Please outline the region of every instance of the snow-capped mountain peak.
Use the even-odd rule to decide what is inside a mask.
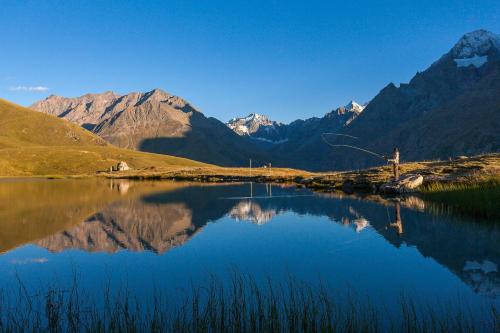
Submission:
[[[353,100],[352,99],[349,103],[344,106],[341,106],[336,109],[332,112],[330,113],[333,113],[337,115],[352,114],[356,116],[364,110],[365,106],[366,105],[361,105]]]
[[[360,113],[361,112],[364,110],[365,106],[359,104],[353,100],[351,100],[348,104],[344,106],[345,110],[352,112]]]
[[[249,136],[250,138],[272,143],[280,143],[286,141],[286,125],[269,119],[266,115],[256,113],[252,113],[247,116],[239,118],[233,118],[225,124],[236,133],[241,136]]]
[[[245,118],[246,121],[266,122],[270,120],[268,118],[267,116],[256,113],[252,113],[246,117]]]
[[[330,112],[326,114],[324,118],[332,120],[340,126],[346,126],[350,124],[364,109],[366,105],[361,105],[353,100],[352,99],[349,103],[344,106],[341,106]]]
[[[500,35],[491,32],[483,29],[481,29],[466,34],[460,38],[460,39],[451,50],[451,55],[456,59],[462,59],[475,57],[481,56],[485,56],[488,51],[492,48],[500,49]]]
[[[234,118],[227,122],[227,126],[240,135],[249,135],[254,133],[259,130],[260,127],[265,126],[263,127],[273,126],[278,123],[269,120],[267,116],[256,113],[252,113],[247,116],[240,118]]]

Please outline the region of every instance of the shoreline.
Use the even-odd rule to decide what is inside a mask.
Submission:
[[[113,179],[186,181],[208,183],[247,182],[289,184],[324,192],[336,191],[377,193],[380,186],[391,179],[392,175],[391,167],[387,165],[355,171],[331,172],[311,172],[294,169],[280,168],[257,168],[203,167],[179,167],[157,168],[153,167],[123,171],[108,172],[102,171],[93,174],[59,175],[0,176],[0,181],[13,180],[20,181],[32,179],[45,179],[49,180],[58,179],[102,178]],[[500,177],[500,153],[455,159],[451,161],[429,161],[404,163],[400,164],[401,174],[421,174],[424,178],[424,184],[414,192],[418,192],[430,184],[473,184],[481,182],[490,177]]]

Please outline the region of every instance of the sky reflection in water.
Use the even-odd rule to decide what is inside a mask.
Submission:
[[[400,203],[376,197],[365,199],[344,195],[316,194],[304,189],[256,184],[209,185],[173,183],[106,182],[94,180],[76,181],[0,182],[0,252],[0,287],[10,289],[18,277],[30,288],[37,289],[49,285],[67,285],[76,271],[80,285],[90,293],[100,293],[104,284],[110,281],[112,286],[126,286],[139,294],[146,294],[159,287],[170,290],[186,290],[189,286],[205,282],[212,273],[225,280],[233,269],[250,274],[259,281],[284,281],[289,276],[314,284],[321,281],[334,290],[352,290],[375,301],[390,304],[405,294],[421,300],[436,299],[443,301],[459,297],[473,304],[500,303],[500,229],[497,224],[478,223],[467,218],[441,214],[418,198],[408,198]]]

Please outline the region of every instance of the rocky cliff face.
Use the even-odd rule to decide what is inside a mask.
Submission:
[[[70,98],[52,95],[47,98],[32,105],[31,108],[42,112],[66,119],[85,127],[91,128],[95,127],[104,121],[111,119],[123,112],[135,107],[139,107],[145,104],[154,104],[161,107],[172,115],[176,114],[175,110],[179,110],[187,113],[197,111],[188,102],[179,97],[170,94],[158,89],[143,93],[134,92],[126,95],[120,95],[110,91],[99,94],[87,94],[80,97]]]
[[[232,166],[247,165],[249,156],[253,153],[251,144],[246,139],[234,133],[221,122],[213,118],[208,118],[182,98],[172,95],[161,90],[156,89],[149,92],[120,95],[110,92],[99,94],[89,94],[76,98],[66,98],[53,95],[44,100],[31,105],[32,109],[67,119],[84,127],[111,143],[120,147],[189,158],[204,162]],[[254,159],[259,161],[259,153],[254,153]]]

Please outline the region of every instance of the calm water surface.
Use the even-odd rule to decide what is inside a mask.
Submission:
[[[182,292],[214,275],[223,280],[233,271],[249,273],[257,280],[285,281],[289,276],[314,284],[321,281],[334,291],[352,290],[376,303],[393,304],[405,294],[418,301],[446,302],[461,299],[474,306],[500,305],[500,223],[487,223],[443,213],[417,198],[408,198],[399,202],[378,197],[364,198],[335,194],[315,194],[308,190],[282,186],[261,184],[204,185],[179,183],[82,180],[26,181],[0,181],[0,289],[12,289],[21,281],[31,290],[55,286],[68,286],[76,274],[80,287],[92,294],[100,294],[105,284],[119,289],[125,285],[136,294],[146,295],[158,287],[174,292]]]

